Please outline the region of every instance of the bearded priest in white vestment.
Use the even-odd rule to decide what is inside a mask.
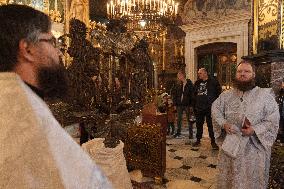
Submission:
[[[73,139],[64,131],[55,119],[46,104],[43,100],[43,96],[58,97],[66,91],[65,69],[61,65],[59,59],[61,54],[57,46],[55,38],[50,31],[51,23],[48,16],[30,7],[21,5],[4,5],[0,7],[0,119],[0,189],[112,189],[111,185],[98,167]]]
[[[212,109],[212,117],[216,128],[223,128],[226,132],[226,136],[219,153],[219,161],[218,165],[219,173],[217,177],[217,184],[216,188],[221,189],[266,189],[268,185],[271,152],[271,148],[276,138],[279,125],[279,112],[277,103],[271,89],[260,88],[255,86],[255,68],[252,62],[248,61],[242,61],[237,68],[236,77],[233,89],[223,92],[213,104]]]

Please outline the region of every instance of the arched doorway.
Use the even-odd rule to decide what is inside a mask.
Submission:
[[[186,32],[185,43],[185,57],[186,69],[187,77],[193,81],[197,79],[197,66],[198,57],[197,59],[196,49],[202,45],[205,45],[213,43],[222,43],[224,42],[229,43],[233,43],[237,44],[237,62],[241,62],[241,57],[247,55],[248,51],[249,43],[248,44],[249,33],[248,24],[251,16],[251,12],[246,12],[239,17],[235,17],[238,15],[234,15],[231,17],[226,16],[225,20],[218,19],[214,21],[210,20],[201,20],[192,24],[188,24],[181,27]]]
[[[221,85],[223,90],[225,90],[231,88],[236,69],[237,61],[237,45],[236,43],[228,42],[218,42],[214,43],[211,43],[203,45],[200,46],[196,48],[197,62],[197,69],[203,67],[207,69],[209,74],[217,78]]]

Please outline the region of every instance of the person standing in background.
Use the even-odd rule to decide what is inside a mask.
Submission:
[[[173,101],[175,108],[176,106],[177,114],[177,131],[175,135],[173,136],[176,138],[180,138],[181,136],[181,132],[182,122],[183,112],[187,113],[186,114],[188,124],[189,132],[189,138],[192,139],[193,137],[192,123],[190,120],[190,110],[192,103],[193,90],[193,85],[190,79],[186,79],[186,75],[184,71],[179,71],[177,74],[178,81],[180,81],[180,83],[173,92]]]
[[[210,138],[211,140],[211,145],[214,150],[218,150],[219,148],[215,141],[215,140],[212,121],[211,114],[211,107],[213,102],[217,99],[221,92],[221,87],[219,83],[215,78],[209,77],[206,69],[201,67],[198,71],[198,77],[199,79],[195,82],[194,87],[194,111],[196,119],[197,134],[196,135],[197,141],[192,145],[196,147],[200,146],[203,133],[203,127],[205,119],[206,117],[206,121]]]
[[[167,135],[174,135],[175,129],[175,124],[174,126],[175,118],[175,113],[176,111],[174,105],[173,107],[173,102],[171,96],[168,96],[167,101],[167,105],[166,110],[167,114],[168,128]]]

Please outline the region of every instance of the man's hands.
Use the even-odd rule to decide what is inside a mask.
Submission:
[[[252,136],[254,134],[254,130],[251,125],[250,121],[245,117],[244,123],[242,127],[241,131],[244,137],[245,136]]]
[[[233,129],[232,125],[226,123],[226,125],[225,123],[223,127],[227,134],[232,134],[237,132]]]
[[[251,125],[250,121],[246,118],[245,119],[243,126],[241,130],[243,136],[252,136],[254,134],[254,130],[252,126]],[[236,131],[232,126],[232,125],[226,123],[226,124],[223,125],[223,127],[227,134],[232,134],[236,133]]]

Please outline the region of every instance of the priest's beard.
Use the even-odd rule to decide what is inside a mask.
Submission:
[[[59,98],[65,98],[68,92],[67,75],[66,69],[65,69],[62,64],[53,64],[53,66],[47,66],[41,67],[38,71],[38,75],[39,87],[44,93],[45,97],[52,99]]]
[[[247,81],[241,81],[237,79],[235,79],[233,83],[233,87],[239,89],[239,90],[244,92],[247,91],[248,91],[254,88],[255,86],[255,79],[253,78]]]

